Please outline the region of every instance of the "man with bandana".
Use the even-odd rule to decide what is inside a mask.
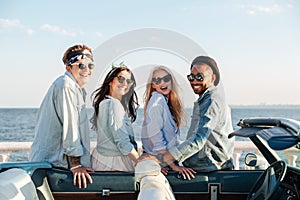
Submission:
[[[87,188],[87,181],[92,183],[92,179],[89,172],[93,172],[90,161],[90,130],[85,101],[86,97],[86,92],[83,87],[87,83],[91,76],[94,68],[92,50],[85,45],[74,45],[66,50],[62,60],[66,67],[65,74],[57,78],[52,84],[44,98],[39,110],[37,122],[35,130],[35,137],[30,152],[29,161],[36,162],[46,161],[57,167],[61,167],[69,169],[73,174],[73,184],[79,187]]]

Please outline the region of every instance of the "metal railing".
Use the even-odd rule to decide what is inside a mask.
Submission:
[[[29,156],[29,152],[32,142],[0,142],[0,162],[7,162],[12,154],[16,151],[25,151]],[[247,168],[240,164],[243,163],[243,157],[242,157],[245,153],[251,151],[260,154],[258,150],[252,142],[248,141],[235,141],[233,157],[235,166],[235,169],[245,168]],[[296,150],[287,150],[283,151],[284,154],[287,159],[288,164],[292,166],[297,166],[297,160],[299,155],[299,151],[295,149]],[[96,142],[91,142],[91,149],[92,149],[96,146]]]

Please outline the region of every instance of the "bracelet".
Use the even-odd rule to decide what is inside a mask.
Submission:
[[[78,165],[76,166],[75,166],[71,168],[70,167],[70,171],[71,171],[78,168],[82,167],[82,165]]]

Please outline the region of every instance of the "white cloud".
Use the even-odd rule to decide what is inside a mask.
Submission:
[[[26,26],[22,24],[20,20],[16,19],[6,19],[0,18],[0,29],[1,27],[0,33],[4,33],[7,29],[16,28],[21,30],[25,30],[26,34],[28,35],[32,35],[34,31],[30,28],[26,28]]]
[[[58,34],[66,36],[76,37],[77,36],[76,32],[72,31],[68,31],[64,29],[61,29],[60,27],[47,24],[44,24],[40,26],[41,29],[47,31]]]
[[[270,14],[274,13],[278,13],[282,11],[283,9],[283,7],[277,4],[274,4],[270,6],[254,5],[242,5],[241,7],[246,10],[248,14],[252,15],[260,13]]]
[[[6,19],[0,18],[0,26],[5,28],[12,27],[22,28],[23,26],[20,21],[21,20],[15,19]]]
[[[33,33],[34,32],[33,29],[27,29],[26,31],[27,35],[30,35],[30,37]]]

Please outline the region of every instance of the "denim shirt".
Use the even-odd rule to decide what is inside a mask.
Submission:
[[[169,109],[168,104],[168,99],[163,95],[155,91],[154,91],[148,103],[146,111],[146,115],[143,124],[141,134],[141,139],[143,146],[144,151],[151,154],[156,155],[158,150],[164,150],[173,146],[178,145],[178,140],[177,138],[179,134],[179,129],[178,129]]]
[[[35,130],[35,137],[30,150],[29,161],[46,161],[53,164],[55,166],[68,168],[67,156],[75,156],[80,157],[80,163],[86,167],[91,167],[90,158],[90,130],[85,101],[86,93],[84,89],[80,88],[76,81],[70,73],[66,71],[64,75],[55,80],[49,89],[39,109],[38,118]]]
[[[211,171],[233,167],[232,156],[234,145],[234,138],[228,139],[228,135],[233,132],[230,108],[226,105],[225,100],[219,88],[212,86],[199,97],[198,101],[194,103],[194,106],[191,124],[186,141],[176,147],[172,147],[169,151],[174,158],[180,162],[184,161],[183,164],[196,170],[203,171]]]
[[[105,156],[118,156],[127,155],[131,152],[134,147],[133,140],[134,142],[134,134],[132,125],[131,121],[129,117],[125,111],[123,106],[119,100],[114,98],[110,96],[106,96],[109,97],[100,102],[99,109],[99,114],[97,120],[97,144],[96,148],[99,153]]]

